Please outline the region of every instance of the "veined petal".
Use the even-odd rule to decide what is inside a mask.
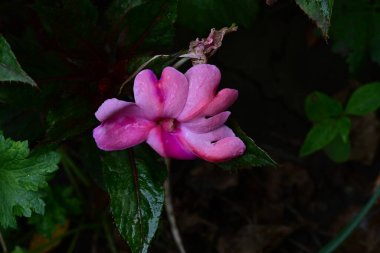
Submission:
[[[201,115],[206,116],[211,116],[224,111],[228,108],[235,102],[238,97],[238,91],[234,89],[225,88],[218,92],[218,93],[210,103],[206,106],[205,107],[202,112]]]
[[[104,121],[105,120],[114,114],[127,107],[134,104],[135,103],[132,103],[116,99],[117,98],[111,98],[113,99],[108,99],[104,101],[100,107],[98,109],[95,114],[96,118],[100,121]]]
[[[226,126],[223,126],[213,131],[208,133],[196,133],[184,127],[180,130],[182,130],[181,140],[186,143],[190,150],[195,154],[201,158],[210,162],[222,162],[241,155],[245,152],[245,146],[243,142],[233,133],[231,129]]]
[[[188,80],[189,84],[189,91],[186,103],[183,110],[177,119],[180,121],[186,121],[191,119],[198,115],[201,109],[212,101],[215,95],[215,91],[220,82],[221,74],[219,70],[216,66],[207,64],[198,64],[187,71],[185,75]]]
[[[157,84],[158,82],[157,78],[152,70],[147,69],[141,71],[136,77],[134,83],[134,95],[136,104],[145,112],[150,119],[155,119],[161,116],[163,109],[163,98]]]
[[[210,118],[202,117],[197,118],[185,123],[180,124],[188,129],[197,133],[206,133],[216,129],[222,126],[226,122],[228,118],[231,113],[229,111],[225,111],[218,114]]]
[[[163,71],[160,79],[158,85],[162,95],[164,99],[163,117],[172,118],[176,118],[180,114],[183,109],[187,99],[188,95],[189,85],[187,80],[184,74],[172,67],[166,67]]]
[[[131,104],[121,109],[116,113],[112,114],[112,116],[106,118],[98,127],[93,130],[93,136],[97,144],[100,149],[108,151],[125,149],[136,145],[141,143],[145,141],[151,128],[154,127],[155,123],[142,117],[141,109],[134,104]]]
[[[178,138],[177,133],[170,133],[161,128],[161,126],[157,126],[151,130],[148,136],[147,143],[158,153],[163,157],[187,160],[195,159],[197,157],[193,153],[189,151],[186,147],[182,145]]]

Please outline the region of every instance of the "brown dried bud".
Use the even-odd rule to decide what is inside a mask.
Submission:
[[[225,35],[231,32],[237,31],[238,27],[234,24],[232,24],[231,27],[225,27],[218,30],[212,28],[208,37],[200,39],[198,37],[195,41],[191,41],[190,44],[188,53],[180,56],[180,57],[184,57],[191,58],[193,65],[204,63],[207,63],[208,58],[212,56],[217,50],[217,49],[221,47],[223,39]]]

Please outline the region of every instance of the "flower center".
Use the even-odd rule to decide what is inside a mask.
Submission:
[[[173,132],[177,129],[178,121],[176,119],[170,118],[159,119],[158,123],[165,131],[169,132]]]

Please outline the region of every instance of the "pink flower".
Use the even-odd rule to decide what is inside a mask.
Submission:
[[[125,149],[146,141],[151,147],[163,157],[181,159],[194,159],[198,157],[211,162],[222,162],[241,155],[245,150],[245,144],[224,124],[231,113],[225,110],[237,99],[238,93],[235,89],[224,89],[214,95],[219,84],[221,75],[219,70],[216,66],[207,64],[198,64],[190,69],[184,74],[171,67],[167,67],[162,71],[161,79],[157,80],[155,74],[150,70],[143,70],[136,77],[134,83],[134,93],[136,103],[122,101],[114,98],[106,100],[99,108],[95,115],[102,124],[93,130],[93,136],[99,148],[108,151]]]

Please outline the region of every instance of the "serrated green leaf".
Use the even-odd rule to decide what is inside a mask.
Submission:
[[[33,86],[37,86],[37,85],[26,73],[21,67],[12,51],[10,46],[2,35],[0,35],[0,81],[15,81],[20,82],[27,83]]]
[[[333,141],[328,144],[324,149],[325,152],[330,159],[337,163],[341,163],[346,161],[349,159],[351,151],[351,145],[349,140],[345,141],[339,136],[336,136]]]
[[[221,168],[230,170],[235,169],[248,168],[253,167],[272,166],[276,166],[277,164],[265,151],[258,146],[256,144],[249,136],[247,136],[241,128],[235,125],[234,130],[236,134],[246,145],[246,149],[245,153],[241,156],[226,162],[216,164]]]
[[[150,243],[157,229],[164,201],[164,191],[163,184],[166,177],[166,170],[163,162],[153,158],[157,156],[144,147],[139,147],[135,149],[134,156],[135,161],[133,161],[132,150],[113,152],[108,153],[103,160],[103,166],[106,185],[111,199],[111,211],[117,227],[121,235],[128,243],[133,253],[146,253]]]
[[[329,119],[318,123],[314,125],[310,131],[309,131],[301,148],[300,156],[305,156],[323,148],[333,140],[338,133],[337,124],[339,120],[333,119]]]
[[[348,102],[346,108],[345,113],[349,114],[361,116],[369,113],[375,111],[380,108],[380,82],[373,82],[375,83],[370,83],[360,87],[353,93]]]
[[[33,212],[43,214],[45,205],[41,197],[40,189],[47,186],[47,177],[58,168],[57,165],[59,161],[59,156],[56,152],[42,153],[30,153],[27,142],[15,142],[0,135],[0,197],[1,201],[0,206],[0,225],[5,228],[10,227],[16,227],[16,221],[15,216],[21,216],[30,217]]]
[[[320,92],[313,92],[313,93],[309,95],[306,99],[305,106],[305,111],[308,118],[310,120],[315,122],[318,121],[332,117],[336,117],[340,115],[343,111],[343,109],[341,103],[324,94]]]
[[[251,27],[259,9],[259,1],[255,0],[226,1],[214,0],[179,0],[178,17],[178,21],[180,24],[201,34],[207,35],[211,28],[219,29],[223,27],[229,27],[232,23],[236,23],[238,26],[242,26],[247,28]]]
[[[296,2],[300,7],[317,25],[322,31],[325,37],[328,37],[328,31],[330,26],[330,22],[334,0],[296,0]]]

